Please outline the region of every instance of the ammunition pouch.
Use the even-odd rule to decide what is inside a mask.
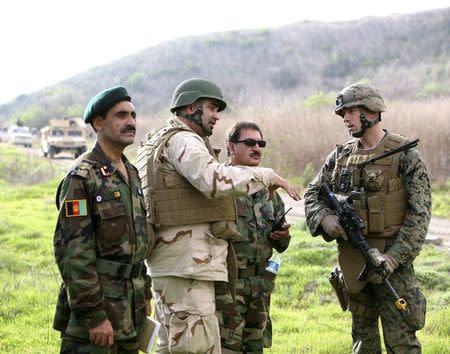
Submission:
[[[333,271],[330,274],[329,281],[333,288],[335,292],[342,310],[345,311],[347,310],[349,305],[349,301],[346,288],[341,270],[337,267],[335,267]]]
[[[210,224],[211,232],[215,237],[228,240],[229,239],[234,240],[232,241],[237,241],[239,240],[241,236],[237,228],[236,221],[234,220],[222,220],[224,221],[219,221],[211,222]]]
[[[96,269],[97,273],[101,274],[105,274],[114,277],[128,279],[139,277],[141,273],[144,262],[139,262],[132,265],[130,264],[117,262],[104,259],[100,258],[97,258],[96,263]]]

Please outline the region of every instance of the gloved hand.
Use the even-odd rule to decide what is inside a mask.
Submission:
[[[385,259],[386,268],[388,271],[390,276],[399,266],[399,264],[397,260],[391,256],[387,254],[383,254],[379,252],[381,256]],[[368,281],[374,284],[380,284],[384,281],[383,280],[381,276],[374,272],[373,272],[367,277]]]
[[[332,238],[335,239],[343,237],[346,238],[346,235],[344,230],[340,224],[337,216],[333,214],[329,214],[321,221],[320,225],[325,233]]]

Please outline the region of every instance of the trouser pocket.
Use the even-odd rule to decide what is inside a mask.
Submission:
[[[171,353],[199,353],[214,352],[219,349],[214,347],[219,341],[215,340],[220,337],[217,321],[217,317],[213,314],[205,316],[202,316],[184,313],[174,313],[171,318],[169,326],[170,327],[169,344],[169,349]]]
[[[410,315],[406,317],[406,323],[409,328],[413,331],[419,330],[423,328],[425,324],[426,312],[426,300],[420,289],[416,288],[411,290],[406,299],[410,310]]]

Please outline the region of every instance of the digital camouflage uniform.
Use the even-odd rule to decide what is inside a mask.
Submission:
[[[149,135],[147,143],[139,149],[137,164],[151,214],[149,217],[155,225],[155,248],[147,262],[153,282],[153,289],[156,306],[156,315],[161,324],[157,348],[157,353],[220,353],[220,335],[215,306],[214,281],[228,282],[227,266],[228,248],[228,240],[216,237],[217,233],[212,231],[212,222],[201,221],[221,211],[214,201],[219,198],[253,193],[274,184],[276,176],[272,169],[226,166],[218,163],[208,142],[193,131],[179,119],[175,117],[169,120],[166,126]],[[154,190],[155,186],[151,185],[146,188],[151,179],[148,174],[156,174],[155,180],[163,180],[163,190]],[[167,207],[169,200],[159,197],[160,193],[171,197],[177,203],[171,202],[169,211]],[[202,208],[201,214],[194,205],[207,205],[212,202],[215,208]],[[180,224],[180,220],[185,220],[189,218],[198,220],[189,224]],[[169,138],[165,139],[167,134],[171,134]],[[189,200],[183,199],[184,194]],[[153,164],[151,169],[148,164]]]
[[[238,215],[238,229],[241,235],[241,239],[233,242],[238,264],[238,276],[236,290],[236,301],[231,303],[221,296],[216,298],[219,315],[219,324],[221,329],[222,353],[262,353],[264,348],[270,347],[272,342],[272,327],[269,314],[270,304],[270,296],[274,286],[274,274],[265,270],[274,248],[279,252],[286,250],[290,241],[290,234],[280,241],[269,239],[272,227],[276,218],[284,214],[284,204],[279,194],[275,192],[272,200],[268,201],[268,190],[264,189],[250,196],[240,197],[236,200]]]
[[[357,200],[353,202],[356,211],[366,224],[364,234],[370,245],[391,256],[400,264],[399,268],[390,276],[389,280],[401,298],[407,301],[411,313],[406,322],[394,305],[392,295],[383,284],[360,282],[356,279],[364,263],[359,252],[342,239],[338,239],[339,262],[343,271],[349,298],[349,309],[352,314],[353,353],[382,353],[377,318],[381,318],[385,345],[388,353],[421,353],[421,347],[414,332],[424,327],[426,301],[419,289],[419,285],[414,273],[413,262],[421,250],[431,216],[431,192],[426,168],[421,154],[415,147],[405,151],[380,160],[364,169],[363,179],[367,197],[367,210],[359,209]],[[348,196],[358,180],[358,173],[351,172],[351,163],[360,162],[405,143],[407,139],[399,135],[386,133],[385,137],[374,150],[360,150],[358,143],[358,139],[354,139],[330,154],[320,172],[307,188],[304,199],[307,224],[312,235],[324,235],[320,224],[324,217],[332,212],[325,202],[318,198],[320,185],[326,182],[330,183],[335,193]],[[352,268],[348,264],[358,264]]]
[[[61,352],[65,353],[102,352],[128,352],[125,348],[137,353],[136,338],[143,328],[146,316],[146,301],[151,298],[150,288],[150,278],[146,273],[145,259],[149,243],[142,191],[137,171],[122,154],[122,158],[128,172],[129,184],[126,183],[124,177],[110,162],[98,144],[93,149],[79,158],[60,185],[57,195],[59,214],[54,237],[54,248],[55,258],[63,280],[58,298],[53,328],[61,332],[62,338]],[[89,344],[89,329],[97,326],[106,319],[110,321],[114,330],[115,347],[111,348],[97,346]]]

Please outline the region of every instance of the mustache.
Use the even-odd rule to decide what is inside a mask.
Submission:
[[[261,153],[257,152],[253,152],[255,153],[250,154],[250,157],[261,157]]]
[[[129,125],[127,125],[122,128],[121,128],[120,132],[122,133],[129,132],[134,132],[135,134],[136,130],[135,126]]]

